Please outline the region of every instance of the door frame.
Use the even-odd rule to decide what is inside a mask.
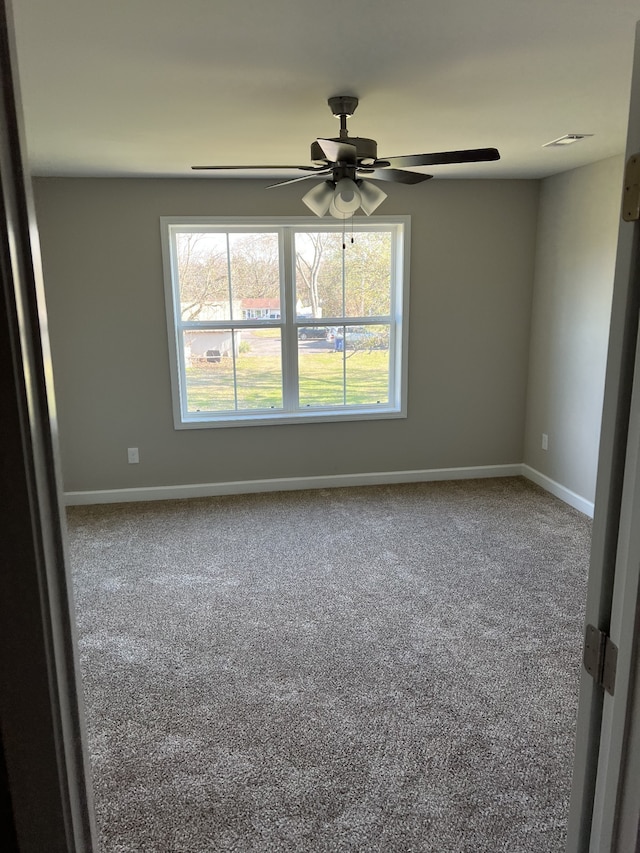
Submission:
[[[640,756],[632,750],[638,747],[638,714],[639,687],[636,675],[638,664],[638,629],[640,618],[640,345],[636,352],[634,389],[632,396],[615,574],[609,635],[618,648],[618,660],[614,695],[604,694],[604,700],[590,844],[590,851],[618,851],[628,853],[636,847],[638,840],[638,821],[640,801],[640,776],[632,772],[633,766],[637,767]],[[640,243],[636,242],[637,266],[640,270]]]
[[[618,826],[622,827],[622,805],[632,823],[637,784],[627,771],[640,763],[640,755],[634,753],[630,725],[637,689],[634,679],[637,638],[636,609],[640,575],[640,560],[638,536],[640,529],[639,470],[640,404],[640,347],[638,343],[638,318],[640,310],[640,224],[621,220],[624,185],[620,187],[621,208],[600,444],[585,624],[592,624],[610,636],[619,649],[615,695],[609,696],[582,667],[571,802],[566,853],[630,853],[632,847],[618,847]],[[626,153],[627,160],[640,150],[640,22],[636,28]]]
[[[12,12],[9,0],[0,0],[0,330],[0,398],[4,402],[0,427],[0,469],[3,487],[3,523],[0,537],[0,732],[2,771],[3,830],[9,833],[10,845],[24,853],[87,853],[94,849],[95,830],[84,733],[71,596],[65,568],[65,531],[52,378],[42,275],[34,209],[25,157]]]

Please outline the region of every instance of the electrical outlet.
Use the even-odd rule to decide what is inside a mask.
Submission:
[[[137,447],[131,447],[133,448],[128,448],[127,452],[128,456],[128,462],[131,464],[139,463],[139,451]]]
[[[542,436],[541,446],[543,450],[547,451],[548,449],[548,434],[543,433]]]

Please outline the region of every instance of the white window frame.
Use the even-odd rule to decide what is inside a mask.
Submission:
[[[182,217],[162,216],[160,220],[174,425],[176,429],[192,429],[301,423],[405,418],[407,414],[407,383],[410,229],[410,216],[376,217],[370,220],[354,219],[354,237],[360,232],[392,231],[392,264],[391,309],[389,316],[344,318],[323,317],[321,321],[296,318],[294,301],[295,259],[293,234],[297,231],[329,230],[342,234],[343,224],[332,218],[304,217]],[[181,320],[175,236],[191,230],[227,233],[275,232],[279,237],[281,317],[277,319],[235,319],[231,321],[201,321],[186,323]],[[185,328],[223,328],[273,328],[281,330],[284,409],[272,412],[264,410],[188,413],[184,353],[180,338]],[[389,400],[387,404],[300,408],[292,404],[298,397],[297,351],[298,347],[297,328],[320,323],[324,326],[374,324],[377,320],[388,322],[390,327],[389,364]],[[345,229],[347,252],[350,244],[351,224],[347,223]]]

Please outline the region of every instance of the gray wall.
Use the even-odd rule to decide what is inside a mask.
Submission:
[[[172,423],[159,222],[160,215],[306,215],[298,185],[265,192],[264,182],[206,180],[104,179],[36,179],[35,186],[51,333],[65,489],[69,491],[222,482],[253,479],[505,464],[522,462],[532,277],[539,184],[531,181],[433,181],[418,187],[391,186],[384,213],[412,215],[412,245],[408,419],[397,420],[175,431]],[[126,447],[140,447],[140,465],[127,464]]]
[[[624,163],[624,158],[620,156],[542,180],[532,312],[530,364],[524,462],[539,472],[590,501],[594,500],[607,348]],[[542,432],[549,435],[548,451],[541,449]]]

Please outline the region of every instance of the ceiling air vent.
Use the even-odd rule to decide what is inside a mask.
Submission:
[[[542,147],[558,147],[570,145],[586,138],[593,136],[593,134],[565,134],[565,135],[549,142],[544,144]]]

